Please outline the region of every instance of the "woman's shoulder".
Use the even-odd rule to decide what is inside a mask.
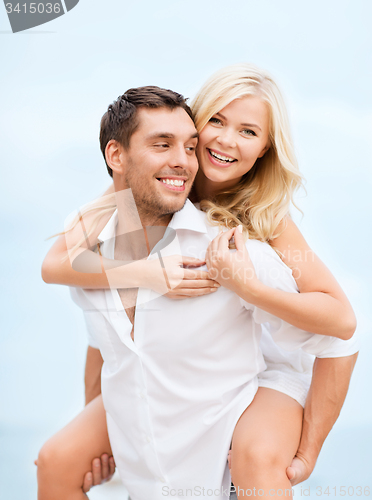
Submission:
[[[309,248],[307,243],[305,239],[300,230],[289,215],[284,218],[281,221],[278,225],[274,233],[273,239],[269,241],[270,245],[277,249],[281,252],[291,246],[294,248]]]

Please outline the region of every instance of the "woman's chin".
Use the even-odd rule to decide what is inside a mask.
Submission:
[[[208,168],[204,169],[200,167],[203,173],[205,178],[209,181],[213,183],[223,184],[226,183],[231,183],[236,184],[239,180],[240,179],[236,179],[234,175],[232,175],[232,172],[228,172],[224,170],[223,171],[219,171],[214,169],[210,169]]]

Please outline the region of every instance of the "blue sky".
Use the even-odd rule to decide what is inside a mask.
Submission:
[[[252,62],[270,71],[281,86],[288,105],[295,144],[302,172],[307,180],[307,197],[298,200],[305,217],[293,214],[309,243],[332,270],[348,294],[357,313],[363,348],[342,415],[327,443],[317,477],[333,477],[329,462],[339,461],[334,481],[344,479],[343,466],[352,446],[355,453],[363,448],[363,437],[371,433],[372,406],[367,396],[370,392],[371,270],[370,260],[372,196],[371,142],[372,114],[371,29],[372,4],[368,0],[299,2],[295,0],[170,1],[142,2],[82,0],[66,15],[27,32],[12,35],[5,11],[0,5],[0,43],[1,77],[0,86],[1,208],[3,283],[0,346],[1,407],[0,412],[1,442],[10,455],[0,473],[0,480],[12,493],[12,498],[27,500],[35,497],[35,481],[31,460],[44,440],[70,419],[82,407],[83,389],[82,377],[86,343],[82,317],[63,287],[45,285],[40,279],[40,265],[50,243],[44,239],[62,228],[66,215],[104,190],[109,182],[98,144],[99,121],[108,104],[129,87],[152,84],[171,88],[191,97],[209,75],[225,65],[243,61]],[[369,479],[365,463],[372,456],[367,449],[360,456],[360,463],[349,483]],[[12,491],[11,480],[18,474],[22,476],[17,493]],[[339,436],[350,436],[342,448]]]

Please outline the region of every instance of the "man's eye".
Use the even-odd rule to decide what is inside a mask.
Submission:
[[[187,149],[185,150],[193,152],[197,149],[196,148],[195,146],[190,146],[185,148]]]
[[[253,130],[249,129],[245,129],[242,131],[243,135],[252,136],[256,136],[256,134]]]
[[[155,144],[155,147],[160,148],[168,148],[169,146],[169,144],[165,143],[161,143],[159,144]]]

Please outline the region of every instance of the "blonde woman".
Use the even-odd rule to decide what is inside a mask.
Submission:
[[[193,202],[200,202],[212,223],[233,228],[212,241],[206,256],[210,277],[185,271],[185,278],[169,295],[175,298],[202,295],[214,289],[211,275],[220,284],[232,289],[248,302],[298,327],[315,333],[349,339],[355,330],[355,317],[347,299],[332,275],[311,251],[289,216],[289,210],[295,190],[301,185],[301,178],[293,152],[285,107],[277,86],[268,74],[250,65],[237,65],[223,70],[212,77],[200,91],[193,104],[196,126],[199,131],[198,157],[200,168],[191,197]],[[237,487],[248,489],[291,488],[289,478],[293,475],[297,460],[307,467],[305,475],[311,471],[323,441],[336,418],[345,396],[353,364],[354,357],[332,360],[331,369],[324,364],[315,377],[313,393],[319,393],[318,403],[330,405],[328,414],[320,418],[314,401],[304,421],[303,437],[300,442],[304,404],[311,372],[301,378],[295,366],[307,356],[300,351],[292,357],[274,350],[267,335],[262,341],[268,368],[260,377],[260,387],[254,400],[239,419],[232,440],[231,470],[233,480]],[[46,444],[39,456],[40,498],[85,498],[82,490],[83,478],[94,458],[110,452],[102,400],[98,395],[76,419]],[[240,223],[250,238],[270,243],[293,272],[300,294],[290,294],[262,286],[255,276],[242,286],[230,275],[227,279],[220,270],[231,265],[226,257],[227,242],[235,232],[236,246],[241,243],[235,229]],[[66,256],[68,249],[79,247],[79,229],[70,231],[68,246],[64,237],[59,239],[49,253],[43,265],[43,276],[45,281],[89,288],[108,288],[107,278],[102,274],[79,273],[73,270]],[[94,245],[98,234],[115,208],[114,195],[93,204],[83,217],[89,236],[90,245]],[[330,403],[332,387],[326,395],[319,390],[320,378],[331,370],[343,373],[334,384],[339,393],[338,402]],[[138,280],[123,268],[119,288],[138,286]],[[84,487],[86,491],[93,482],[91,472],[85,479]],[[101,135],[101,147],[104,154],[107,143]],[[143,279],[143,286],[149,287],[149,273]],[[175,275],[179,270],[180,263],[175,263]],[[155,289],[159,286],[155,281],[150,286]],[[314,430],[315,414],[319,421]]]

